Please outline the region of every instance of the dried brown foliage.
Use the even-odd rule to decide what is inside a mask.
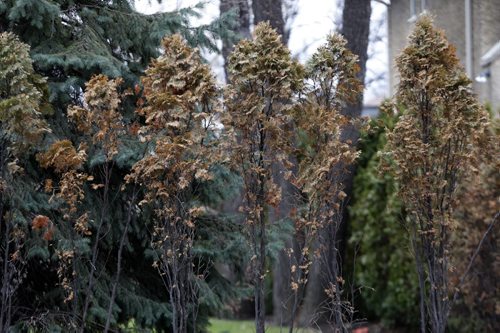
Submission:
[[[153,241],[153,246],[158,252],[159,257],[155,265],[164,278],[168,287],[173,313],[173,332],[187,332],[188,303],[197,307],[197,293],[194,283],[192,246],[197,216],[203,213],[203,208],[195,206],[190,202],[191,184],[195,181],[206,181],[210,179],[210,165],[218,160],[219,152],[217,148],[219,137],[217,130],[220,109],[218,99],[219,93],[209,67],[202,62],[198,50],[190,48],[179,34],[164,38],[162,43],[164,52],[159,58],[153,60],[142,79],[145,101],[140,101],[137,113],[145,118],[145,126],[138,131],[138,135],[150,146],[148,154],[135,164],[131,174],[127,176],[127,180],[142,185],[146,191],[145,197],[141,204],[150,204],[154,209],[155,215]]]
[[[104,75],[96,75],[87,83],[84,95],[84,106],[71,106],[68,110],[68,116],[72,122],[74,122],[79,131],[91,137],[94,145],[102,147],[107,162],[111,161],[118,152],[120,137],[124,132],[122,117],[119,108],[123,95],[119,93],[118,88],[122,84],[123,80],[119,78],[114,80],[110,80]]]
[[[125,132],[120,107],[121,101],[128,91],[123,94],[119,93],[119,87],[124,81],[120,78],[111,80],[104,75],[95,75],[87,82],[85,92],[83,96],[83,106],[72,106],[68,108],[68,117],[76,126],[79,131],[84,134],[86,140],[90,140],[91,145],[99,148],[104,156],[105,163],[98,165],[101,177],[99,183],[91,185],[94,190],[102,189],[101,196],[100,213],[97,218],[98,222],[95,231],[95,239],[92,251],[89,270],[89,274],[82,313],[82,324],[79,331],[84,332],[88,311],[93,293],[94,280],[94,273],[98,257],[98,253],[102,230],[105,222],[108,218],[109,214],[108,208],[109,204],[109,189],[114,163],[113,158],[118,154],[121,141]],[[89,217],[83,214],[77,221],[75,226],[80,232],[84,231]],[[86,233],[90,235],[90,230]]]
[[[500,124],[498,118],[492,120],[488,134],[489,140],[483,143],[478,149],[479,162],[478,171],[463,181],[458,191],[458,200],[461,204],[456,210],[458,224],[456,233],[452,236],[453,254],[456,264],[456,268],[450,278],[453,286],[458,284],[471,259],[471,255],[475,252],[479,243],[484,237],[484,246],[480,249],[472,270],[463,283],[460,289],[464,303],[472,317],[480,322],[484,326],[477,328],[487,332],[496,332],[500,330],[500,308],[498,302],[498,294],[500,278],[500,255],[497,242],[500,236],[500,231],[497,226],[485,237],[485,233],[494,218],[499,218],[500,206],[500,157],[498,149],[498,143],[500,139]],[[457,316],[464,316],[458,308]],[[463,317],[470,321],[469,317]]]
[[[487,122],[486,113],[471,91],[470,83],[455,53],[454,47],[449,44],[442,31],[435,29],[430,18],[424,15],[417,21],[415,31],[411,34],[409,44],[397,59],[400,81],[396,96],[396,105],[400,107],[402,113],[393,131],[388,134],[388,152],[386,156],[394,162],[392,170],[396,179],[400,185],[400,193],[412,221],[410,227],[420,281],[421,297],[421,332],[425,331],[427,325],[435,332],[444,332],[450,307],[449,291],[453,288],[449,280],[450,272],[453,268],[450,258],[451,235],[455,232],[457,223],[454,212],[459,204],[456,194],[457,184],[475,170],[478,164],[476,149],[485,138],[485,130]],[[428,286],[424,285],[428,281]]]
[[[295,181],[305,197],[305,204],[300,216],[296,221],[296,225],[301,253],[298,264],[299,269],[292,276],[297,284],[305,283],[313,260],[323,261],[328,269],[322,277],[328,301],[318,312],[323,313],[332,326],[341,331],[346,330],[346,313],[352,314],[352,310],[343,298],[343,282],[336,244],[331,249],[331,240],[336,239],[342,217],[341,207],[346,196],[342,180],[349,166],[356,160],[358,153],[352,144],[341,139],[344,131],[353,126],[359,127],[362,123],[341,115],[342,109],[356,101],[362,90],[362,85],[357,76],[359,69],[357,57],[346,48],[346,40],[341,35],[333,34],[328,36],[326,44],[318,49],[307,64],[306,75],[305,97],[296,112],[298,127],[305,143],[300,152],[299,170]]]
[[[82,211],[81,207],[85,196],[84,186],[87,181],[93,180],[93,178],[80,170],[87,157],[84,144],[77,150],[69,140],[61,140],[53,143],[46,152],[41,153],[36,156],[42,168],[53,168],[59,178],[56,187],[52,179],[47,179],[45,187],[47,191],[52,192],[52,196],[50,200],[56,199],[62,203],[60,209],[64,222],[58,223],[43,236],[47,239],[52,239],[55,227],[69,238],[69,244],[63,248],[58,248],[57,253],[59,260],[59,265],[57,271],[61,286],[65,292],[65,302],[72,302],[74,309],[76,309],[77,298],[75,298],[76,288],[76,280],[75,257],[80,256],[76,249],[75,243],[77,238],[87,236],[91,234],[88,223],[88,214]]]
[[[33,68],[32,61],[29,56],[29,46],[23,43],[13,34],[9,32],[0,33],[0,86],[0,130],[2,134],[2,140],[8,139],[10,148],[16,153],[21,153],[23,149],[31,147],[39,142],[44,134],[50,132],[47,123],[43,118],[42,111],[44,104],[42,87],[46,84],[46,80],[35,73]]]
[[[31,226],[32,224],[32,230],[43,230],[48,228],[51,223],[52,225],[52,223],[48,217],[43,215],[37,215],[32,221]]]
[[[58,173],[63,173],[70,170],[80,169],[86,158],[86,153],[83,146],[77,151],[70,140],[61,140],[53,143],[46,152],[38,154],[38,161],[43,168],[53,168]]]
[[[244,40],[237,44],[229,59],[228,68],[230,85],[226,88],[226,105],[234,130],[235,138],[231,150],[233,167],[241,173],[244,181],[244,204],[242,209],[245,214],[253,254],[251,262],[252,268],[252,278],[255,292],[256,332],[265,332],[264,286],[263,281],[266,275],[266,230],[268,223],[269,207],[277,207],[281,199],[281,189],[272,172],[274,163],[281,172],[290,169],[293,165],[288,161],[294,145],[293,138],[292,106],[295,96],[302,87],[303,83],[304,70],[296,61],[291,58],[289,50],[282,44],[280,37],[268,23],[260,23],[256,28],[252,40]]]

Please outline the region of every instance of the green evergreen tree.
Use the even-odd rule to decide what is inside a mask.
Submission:
[[[387,142],[385,127],[393,128],[396,116],[381,112],[379,118],[371,121],[370,130],[362,133],[360,148],[361,153],[357,166],[357,173],[354,179],[353,198],[349,208],[350,218],[349,258],[347,263],[349,272],[354,268],[352,277],[347,276],[359,289],[359,298],[357,306],[360,312],[360,316],[375,320],[381,320],[388,327],[416,327],[418,315],[415,305],[418,301],[418,286],[410,249],[406,243],[406,231],[404,227],[405,211],[402,203],[397,194],[397,183],[390,174],[379,172],[380,154]],[[383,104],[381,109],[387,106]]]
[[[44,134],[49,132],[48,126],[43,118],[45,81],[42,77],[35,73],[29,55],[29,46],[22,43],[13,33],[0,33],[0,117],[0,268],[0,332],[8,331],[12,320],[18,313],[17,294],[24,280],[27,261],[30,255],[29,251],[34,246],[33,241],[29,239],[30,215],[35,204],[29,200],[33,194],[26,177],[27,161],[40,146]],[[39,217],[44,223],[48,223],[48,217]]]
[[[227,15],[209,24],[194,28],[189,24],[190,19],[198,16],[201,6],[189,7],[178,11],[148,15],[137,12],[134,8],[134,0],[114,0],[110,1],[90,0],[5,0],[0,5],[0,29],[14,32],[26,43],[30,45],[37,70],[45,74],[49,79],[51,90],[51,102],[68,103],[70,98],[77,102],[84,84],[93,74],[100,73],[113,77],[123,77],[128,83],[137,82],[138,77],[151,59],[158,55],[160,42],[165,35],[179,33],[192,45],[216,49],[214,37],[226,36],[229,21]]]
[[[113,78],[122,77],[124,82],[118,93],[127,93],[117,109],[128,126],[118,150],[108,161],[102,146],[90,144],[86,151],[87,156],[77,172],[88,175],[97,188],[82,183],[83,196],[78,205],[88,213],[88,232],[101,235],[98,254],[94,261],[91,254],[96,237],[82,237],[78,243],[80,260],[74,263],[81,284],[74,291],[83,293],[92,270],[96,271],[86,320],[88,331],[102,331],[106,320],[113,281],[115,281],[117,256],[123,257],[122,272],[117,288],[110,321],[113,328],[132,323],[136,327],[163,330],[169,330],[171,317],[167,294],[156,292],[163,289],[163,282],[151,265],[156,257],[150,249],[151,234],[148,223],[152,212],[145,208],[139,215],[139,208],[134,204],[131,222],[126,224],[133,189],[121,187],[121,181],[133,165],[147,151],[147,147],[137,138],[136,126],[144,121],[133,114],[134,105],[141,95],[140,87],[131,92],[149,61],[158,55],[160,40],[166,35],[179,32],[191,45],[215,49],[215,38],[226,36],[229,16],[195,28],[190,25],[190,19],[199,15],[200,5],[175,12],[146,15],[134,11],[133,1],[119,0],[108,1],[38,0],[9,0],[0,2],[0,31],[14,32],[31,47],[31,53],[36,71],[47,77],[49,91],[35,74],[31,75],[39,90],[38,97],[29,99],[30,103],[40,103],[40,112],[45,112],[52,131],[39,145],[46,149],[53,143],[63,142],[75,147],[89,139],[67,120],[67,105],[82,105],[85,83],[95,74],[106,74]],[[10,198],[23,205],[13,216],[22,222],[25,228],[26,260],[16,298],[18,303],[12,312],[11,330],[32,328],[38,331],[69,331],[82,324],[77,321],[67,321],[68,310],[79,312],[85,305],[82,297],[73,305],[65,303],[66,294],[59,284],[58,271],[61,261],[57,254],[66,247],[71,228],[53,230],[52,226],[62,226],[64,198],[56,199],[51,195],[60,190],[46,185],[47,194],[39,184],[63,177],[53,168],[41,170],[32,155],[26,161],[24,177],[15,177],[15,194]],[[219,230],[214,230],[209,223],[204,224],[207,228],[200,231],[200,245],[194,244],[194,252],[201,254],[196,262],[199,266],[241,253],[236,228],[228,222]],[[207,322],[207,313],[221,308],[224,301],[235,295],[236,290],[230,287],[226,279],[212,268],[210,278],[203,282],[205,290],[210,290],[212,298],[200,300],[200,330]],[[198,198],[216,209],[234,177],[226,175],[197,188],[205,193]],[[110,212],[103,230],[97,234],[102,197],[99,185],[104,183],[100,171],[106,163],[112,163],[114,167],[108,190],[110,200],[106,210]],[[221,245],[227,237],[227,247],[223,246],[216,250],[204,248],[213,232],[228,231],[217,236]],[[2,45],[0,53],[13,57],[18,55]],[[208,198],[206,193],[212,192],[211,187],[220,192],[219,198]],[[206,220],[225,219],[215,210]],[[123,253],[118,254],[118,248],[123,235],[125,240]],[[30,228],[33,217],[38,215],[35,228]],[[48,114],[47,103],[50,99],[53,113]],[[35,135],[35,125],[30,127],[30,133]],[[2,80],[0,85],[7,87],[9,83]]]

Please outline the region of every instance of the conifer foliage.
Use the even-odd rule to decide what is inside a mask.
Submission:
[[[411,240],[414,247],[420,291],[421,333],[426,332],[429,327],[434,332],[444,332],[452,303],[450,292],[456,287],[450,283],[450,273],[453,269],[453,264],[450,260],[451,238],[456,229],[457,221],[454,214],[457,204],[456,188],[460,181],[475,169],[477,162],[477,155],[473,153],[483,140],[487,121],[486,114],[470,90],[470,82],[461,66],[453,48],[445,38],[443,32],[434,28],[429,17],[423,16],[418,21],[407,46],[397,60],[400,79],[396,96],[396,106],[402,107],[402,113],[393,130],[388,133],[388,154],[394,161],[394,175],[400,186],[399,194],[408,210],[410,220]]]
[[[44,96],[44,86],[46,82],[42,77],[35,73],[29,54],[30,50],[29,46],[23,43],[13,33],[1,33],[0,38],[0,75],[2,79],[0,83],[0,115],[2,139],[6,141],[1,147],[6,147],[7,141],[17,154],[24,149],[39,143],[43,135],[49,131],[47,124],[43,118]]]
[[[10,326],[12,317],[16,314],[15,294],[25,277],[26,256],[29,249],[25,247],[29,223],[29,216],[24,209],[22,196],[19,192],[20,179],[24,176],[26,159],[30,153],[39,148],[44,134],[50,132],[47,124],[43,118],[42,112],[44,104],[45,80],[35,73],[29,54],[29,46],[23,43],[12,33],[0,33],[0,175],[0,261],[1,265],[0,314],[0,332],[6,331]],[[49,220],[45,215],[39,215],[33,219],[33,228],[39,230],[44,229],[44,234],[48,239]]]
[[[136,327],[169,329],[171,325],[169,321],[168,291],[160,295],[155,292],[163,281],[151,267],[149,230],[140,225],[148,222],[148,208],[144,208],[144,216],[135,200],[143,189],[139,186],[126,186],[124,177],[143,152],[150,140],[137,135],[143,119],[133,113],[134,102],[141,97],[141,88],[131,91],[151,59],[159,55],[159,45],[162,38],[175,32],[180,32],[190,45],[215,48],[214,40],[227,29],[226,18],[196,27],[190,26],[190,18],[197,15],[201,7],[195,6],[175,12],[146,15],[135,11],[133,1],[121,1],[10,0],[0,2],[0,30],[15,32],[19,38],[10,33],[2,33],[1,58],[1,113],[2,138],[8,139],[2,146],[2,219],[15,220],[24,229],[15,229],[13,224],[1,224],[2,241],[11,245],[2,247],[2,280],[3,291],[2,327],[42,330],[86,331],[115,329],[133,320]],[[231,287],[212,292],[214,307],[221,306],[216,298],[232,291]],[[19,39],[30,44],[35,70],[48,78],[35,73],[25,44],[15,44]],[[7,307],[15,290],[19,291],[16,298],[18,305]],[[20,249],[26,240],[28,261]],[[190,123],[197,125],[203,115],[197,116]],[[206,127],[213,128],[213,119],[207,119]],[[138,262],[142,263],[142,269],[129,268]],[[200,171],[197,180],[209,176]],[[8,258],[16,252],[16,262]],[[32,153],[41,151],[37,156],[38,165]]]
[[[398,117],[389,112],[382,112],[377,118],[370,121],[370,129],[361,133],[360,155],[353,187],[353,199],[349,208],[349,218],[351,231],[350,240],[350,255],[346,265],[352,264],[353,277],[348,279],[361,288],[356,309],[370,320],[377,317],[388,327],[418,327],[418,310],[415,306],[418,302],[418,281],[412,256],[409,250],[406,231],[403,226],[406,219],[406,214],[402,201],[397,192],[398,184],[390,173],[381,173],[379,169],[381,158],[379,152],[383,151],[387,143],[386,131],[393,128]],[[390,102],[382,104],[381,109],[392,106]]]
[[[304,66],[294,60],[269,22],[257,24],[252,39],[238,42],[227,64],[230,84],[221,89],[194,44],[213,47],[211,36],[224,27],[223,20],[197,28],[189,28],[187,17],[197,14],[195,9],[149,16],[133,11],[133,1],[6,0],[0,3],[0,29],[17,32],[0,32],[0,332],[35,331],[101,332],[118,331],[127,328],[183,333],[204,331],[209,317],[238,295],[229,281],[247,274],[254,292],[256,332],[266,332],[266,282],[271,247],[278,247],[270,228],[280,223],[293,223],[296,242],[288,249],[279,248],[290,260],[289,300],[278,313],[288,312],[289,332],[293,333],[308,288],[325,295],[327,300],[311,311],[318,315],[301,322],[308,325],[325,324],[336,332],[349,332],[355,311],[348,299],[336,242],[345,204],[345,172],[360,156],[344,132],[364,125],[341,112],[358,100],[363,88],[359,78],[358,58],[348,50],[345,38],[333,33]],[[416,261],[420,301],[421,331],[445,332],[449,313],[461,290],[465,290],[467,306],[478,280],[465,280],[477,256],[484,268],[492,257],[477,247],[469,264],[452,260],[470,249],[475,242],[492,244],[492,240],[473,232],[461,243],[458,230],[469,228],[466,218],[481,222],[498,209],[496,184],[485,184],[498,168],[498,160],[485,157],[485,151],[494,154],[498,134],[487,130],[487,114],[477,102],[452,47],[426,16],[418,20],[409,45],[397,61],[401,77],[395,101],[385,106],[386,110],[401,109],[399,117],[385,117],[387,140],[379,138],[388,184],[367,192],[390,191],[392,195],[379,203],[371,201],[353,206],[360,220],[376,223],[370,209],[393,209],[382,217],[393,222],[404,208]],[[222,214],[221,203],[233,185],[230,177],[242,179],[241,224],[237,217]],[[284,200],[293,206],[284,218],[271,225]],[[325,267],[319,284],[308,281],[315,267]],[[494,295],[484,293],[484,307],[494,307]],[[494,319],[479,311],[488,328],[495,325]],[[377,158],[371,157],[368,168],[371,176]],[[497,269],[482,282],[493,283]],[[251,250],[246,259],[244,235]],[[487,231],[499,217],[497,212]]]
[[[60,103],[78,102],[78,96],[73,93],[78,92],[92,75],[100,73],[113,77],[122,77],[130,83],[139,77],[151,58],[158,56],[158,46],[163,36],[180,32],[191,44],[216,49],[214,37],[223,35],[228,28],[228,17],[223,17],[208,24],[195,27],[190,26],[190,19],[199,15],[200,6],[189,7],[176,12],[158,13],[154,15],[147,15],[135,11],[133,0],[114,0],[110,1],[92,0],[8,0],[0,2],[0,29],[6,29],[15,33],[26,43],[32,47],[33,57],[39,71],[49,77],[52,101]]]

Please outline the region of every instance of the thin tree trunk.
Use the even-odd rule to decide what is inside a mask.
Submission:
[[[106,160],[104,167],[104,184],[103,203],[101,209],[99,223],[96,231],[95,242],[92,251],[91,263],[89,278],[86,289],[85,294],[85,298],[84,305],[82,313],[82,321],[80,329],[80,332],[83,333],[85,329],[87,315],[91,300],[93,296],[94,276],[94,271],[96,271],[96,266],[98,257],[100,237],[101,237],[101,231],[108,213],[108,197],[111,174],[111,167]]]
[[[0,321],[0,332],[4,332],[4,322],[6,320],[5,316],[7,311],[7,304],[9,284],[9,262],[8,258],[10,249],[10,243],[9,239],[10,229],[10,223],[9,222],[5,223],[5,227],[6,225],[5,234],[5,246],[3,262],[3,275],[1,293],[1,298]],[[5,329],[9,329],[6,325]],[[2,211],[3,209],[3,203],[2,205]]]
[[[235,29],[236,35],[237,33],[236,39],[247,39],[251,37],[250,30],[250,10],[248,0],[220,0],[220,5],[219,7],[221,15],[226,13],[232,10],[236,10],[238,19],[236,23]],[[228,75],[227,68],[228,58],[233,49],[234,44],[233,41],[223,40],[222,49],[222,53],[224,60],[224,65],[225,75],[228,82]]]
[[[281,327],[286,326],[291,326],[296,313],[296,309],[298,305],[299,300],[297,299],[298,293],[293,291],[290,286],[292,279],[291,266],[295,263],[294,258],[295,258],[294,236],[292,235],[285,240],[284,249],[280,250],[277,256],[276,261],[273,267],[273,321]],[[290,254],[286,250],[293,249],[294,253]],[[270,218],[272,222],[274,219]]]
[[[6,241],[4,253],[2,273],[2,283],[0,291],[0,333],[4,332],[4,326],[5,300],[4,296],[7,283],[6,279],[7,275],[8,262],[9,242],[9,224],[4,222],[3,216],[4,212],[4,207],[3,194],[4,193],[0,192],[0,231],[5,224],[5,241]],[[5,151],[3,147],[5,147],[5,144],[2,140],[0,150],[0,175],[4,176],[3,175],[4,166],[5,160]]]
[[[421,255],[416,243],[417,231],[413,230],[411,236],[410,234],[413,249],[415,253],[416,262],[416,268],[419,284],[419,299],[420,321],[420,333],[426,333],[426,303],[425,276],[424,267],[421,259]]]
[[[120,241],[118,250],[117,259],[116,273],[112,288],[107,314],[104,333],[108,332],[110,327],[112,312],[114,301],[116,296],[116,292],[119,281],[122,268],[122,254],[128,232],[129,226],[132,220],[132,209],[135,203],[136,193],[134,188],[127,212],[127,218],[125,226]]]
[[[10,328],[12,315],[12,300],[13,292],[10,292],[8,295],[7,314],[5,324],[5,328],[8,329]]]
[[[255,297],[255,309],[256,333],[265,333],[265,299],[264,280],[265,272],[266,252],[265,248],[266,244],[265,236],[266,232],[265,220],[264,213],[262,211],[258,227],[257,246],[258,255],[257,258],[258,261],[255,279],[256,280],[255,285],[254,291]]]
[[[291,267],[295,265],[297,270],[302,270],[297,267],[302,266],[301,260],[302,256],[301,249],[297,240],[297,234],[295,230],[289,235],[284,236],[284,248],[278,253],[273,266],[273,298],[273,321],[280,326],[291,326],[298,312],[298,308],[302,300],[303,289],[304,285],[299,285],[299,290],[294,291],[291,287],[292,277]],[[300,192],[284,178],[281,166],[274,162],[272,166],[273,177],[282,190],[282,199],[277,209],[271,211],[269,217],[270,223],[290,218],[292,210],[300,205]],[[297,165],[297,160],[291,157],[290,161],[295,166]],[[293,172],[297,171],[294,166]],[[293,253],[288,252],[293,249]]]
[[[176,204],[175,208],[176,214],[173,221],[171,216],[162,217],[163,225],[162,234],[157,236],[162,237],[162,248],[163,254],[161,258],[161,269],[166,280],[166,288],[168,289],[172,311],[172,329],[174,333],[187,333],[188,327],[189,311],[190,307],[188,307],[189,300],[193,299],[190,294],[193,289],[192,280],[193,274],[193,265],[192,242],[194,238],[194,230],[187,226],[184,222],[187,217],[182,203],[187,201],[177,197],[175,200]],[[197,307],[197,304],[192,305]]]
[[[254,241],[255,251],[257,255],[257,266],[254,270],[254,281],[255,285],[254,289],[255,299],[255,310],[256,332],[259,333],[265,333],[265,287],[264,283],[266,259],[266,242],[267,206],[265,199],[265,186],[267,181],[266,176],[261,173],[258,177],[259,181],[259,187],[257,203],[261,208],[259,215],[259,220],[257,224],[257,234]],[[266,130],[261,124],[260,131],[259,153],[260,153],[258,165],[265,170],[264,161],[264,156],[266,152],[265,146],[266,140]],[[266,109],[270,108],[270,101],[268,101]]]

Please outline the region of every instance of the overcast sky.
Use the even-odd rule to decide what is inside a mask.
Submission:
[[[326,35],[337,28],[342,14],[338,4],[339,0],[297,0],[298,14],[293,22],[289,43],[289,47],[293,55],[299,58],[303,62],[314,52],[316,48],[324,42]],[[370,59],[367,64],[367,77],[368,85],[365,94],[365,104],[378,104],[387,94],[387,73],[388,63],[385,15],[386,7],[378,2],[372,2],[372,41],[376,35],[378,40],[372,43],[369,48]],[[150,14],[162,11],[171,11],[196,4],[200,0],[163,0],[161,5],[155,0],[136,0],[136,8],[143,13]],[[202,19],[192,24],[202,24],[210,21],[219,16],[219,0],[207,0]],[[223,75],[222,66],[223,61],[221,56],[214,54],[203,54],[213,66],[214,72],[221,80]]]

